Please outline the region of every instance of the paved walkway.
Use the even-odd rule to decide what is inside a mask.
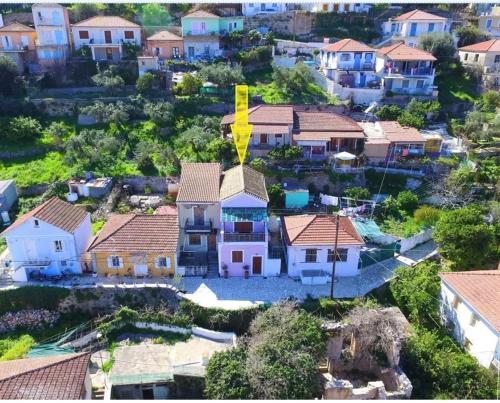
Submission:
[[[216,307],[226,309],[238,309],[268,302],[274,302],[291,297],[303,300],[309,295],[313,297],[329,296],[331,284],[321,285],[305,285],[286,276],[262,279],[264,278],[232,278],[226,279],[220,278],[208,279],[189,277],[182,279],[182,287],[186,292],[185,297],[200,305],[207,307]],[[402,265],[411,266],[435,254],[436,247],[433,241],[429,242],[422,244],[400,256],[385,260],[364,268],[359,276],[339,278],[334,287],[334,296],[338,298],[351,298],[360,297],[379,287],[394,277],[394,270]]]

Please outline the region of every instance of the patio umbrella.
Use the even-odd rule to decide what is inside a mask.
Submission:
[[[337,159],[344,161],[348,161],[356,159],[356,156],[350,153],[343,151],[345,152],[342,152],[334,154],[334,158]]]

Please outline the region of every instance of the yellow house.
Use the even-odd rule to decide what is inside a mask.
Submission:
[[[176,262],[177,242],[179,231],[177,219],[177,215],[171,214],[158,214],[152,215],[138,214],[112,215],[87,250],[91,256],[93,269],[99,276],[116,275],[139,277],[153,276],[155,277],[170,276],[175,274]]]

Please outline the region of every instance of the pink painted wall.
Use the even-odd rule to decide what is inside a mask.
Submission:
[[[229,277],[244,277],[243,265],[249,265],[249,274],[252,275],[252,256],[257,255],[262,256],[262,273],[265,272],[264,268],[266,257],[266,252],[267,244],[243,242],[241,243],[223,244],[219,244],[220,275],[223,275],[222,267],[225,263],[228,267]],[[231,259],[232,251],[240,250],[243,251],[243,263],[232,263]]]

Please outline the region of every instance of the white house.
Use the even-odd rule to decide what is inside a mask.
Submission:
[[[36,271],[49,276],[54,276],[65,272],[69,272],[77,274],[82,272],[82,255],[85,251],[91,239],[91,229],[90,214],[84,210],[58,198],[54,197],[22,216],[17,220],[1,234],[6,240],[10,258],[14,272],[13,277],[14,281],[27,281],[31,272]]]
[[[331,215],[298,215],[294,216],[284,216],[283,221],[283,235],[286,246],[288,273],[291,278],[318,277],[331,277],[334,254],[334,249],[336,230],[336,217]],[[336,277],[344,277],[355,276],[359,273],[358,266],[361,248],[365,243],[348,217],[340,216],[340,222],[336,260]]]
[[[430,33],[437,33],[450,32],[450,24],[446,18],[416,9],[386,21],[382,25],[382,29],[384,37],[389,38],[391,37],[402,40],[409,46],[414,47],[418,46],[419,38],[423,35]]]
[[[442,318],[445,324],[450,330],[455,338],[471,355],[475,357],[482,366],[496,370],[500,369],[500,270],[482,270],[478,271],[440,273],[441,281],[441,300],[440,305]]]
[[[401,42],[377,50],[376,59],[376,74],[383,78],[383,86],[386,93],[390,91],[395,94],[429,96],[433,96],[436,89],[434,85],[435,72],[434,63],[436,59],[433,55],[420,49],[411,47]]]
[[[123,58],[124,52],[123,48],[125,44],[129,44],[137,46],[141,46],[141,26],[118,16],[96,16],[77,23],[71,26],[73,39],[74,48],[77,50],[84,46],[89,46],[91,50],[93,60],[100,61],[106,60],[116,62]]]
[[[32,11],[35,28],[37,35],[36,47],[38,60],[40,65],[48,67],[58,64],[64,64],[70,53],[70,26],[68,12],[66,8],[58,4],[39,3],[32,6]]]
[[[242,13],[244,17],[249,17],[260,14],[269,14],[287,12],[287,3],[242,3]]]
[[[300,5],[304,9],[313,12],[325,12],[348,13],[367,13],[372,6],[372,4],[366,3],[304,3]]]

